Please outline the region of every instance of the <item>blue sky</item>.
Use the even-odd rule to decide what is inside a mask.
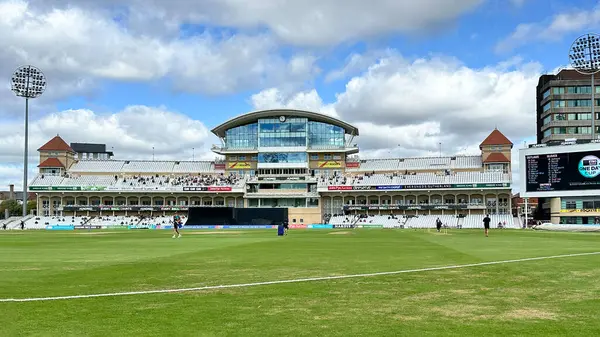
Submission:
[[[362,135],[358,141],[363,157],[418,156],[435,153],[441,141],[447,154],[477,153],[477,145],[496,126],[518,145],[533,139],[535,132],[535,86],[539,75],[567,65],[567,52],[575,37],[599,28],[600,14],[597,1],[575,0],[424,0],[417,2],[374,0],[368,2],[323,0],[246,2],[227,0],[219,1],[147,0],[142,7],[139,1],[0,0],[0,40],[6,47],[0,51],[0,75],[7,83],[13,70],[21,64],[35,64],[48,76],[48,88],[43,97],[32,103],[31,120],[32,172],[36,164],[35,149],[59,132],[67,142],[101,142],[115,148],[118,157],[147,158],[155,146],[157,157],[188,159],[194,146],[197,158],[211,159],[210,145],[219,141],[208,130],[229,118],[256,109],[281,107],[309,109],[338,117],[358,126]],[[0,172],[9,180],[18,180],[22,146],[22,102],[6,90],[1,92],[0,153]]]
[[[592,2],[583,0],[561,1],[527,0],[521,5],[509,5],[507,1],[488,1],[470,13],[466,13],[453,23],[439,29],[408,36],[390,33],[367,40],[349,42],[327,48],[305,48],[320,55],[318,65],[322,68],[322,72],[305,83],[305,88],[315,88],[324,102],[334,102],[336,94],[344,91],[348,78],[342,78],[331,82],[325,81],[325,76],[329,70],[342,67],[349,56],[354,53],[363,53],[374,50],[395,49],[410,59],[439,55],[455,57],[470,68],[481,68],[499,63],[515,56],[521,57],[525,61],[539,62],[545,71],[551,71],[557,67],[566,65],[567,59],[566,55],[572,39],[584,31],[567,35],[564,39],[548,42],[540,41],[505,52],[495,52],[495,47],[499,41],[511,34],[517,25],[526,22],[544,22],[557,13],[571,10],[576,7],[589,9]],[[56,102],[56,110],[63,110],[81,108],[110,112],[118,111],[129,105],[166,106],[171,110],[180,112],[202,121],[209,127],[215,126],[228,118],[254,109],[249,98],[256,91],[248,90],[227,94],[212,95],[175,92],[168,87],[167,81],[145,82],[128,82],[104,81],[98,91],[91,97],[72,97]],[[228,27],[182,24],[181,29],[181,36],[191,38],[208,30],[234,35],[236,31]],[[285,46],[281,48],[282,56],[304,48]]]

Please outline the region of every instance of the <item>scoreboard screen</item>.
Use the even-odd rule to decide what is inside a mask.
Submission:
[[[525,155],[525,170],[526,192],[576,191],[577,190],[600,190],[600,151],[587,151],[585,152],[559,153],[532,155]]]

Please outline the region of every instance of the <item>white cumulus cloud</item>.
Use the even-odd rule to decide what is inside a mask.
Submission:
[[[134,27],[142,30],[151,29],[163,22],[165,27],[172,27],[176,24],[185,24],[208,25],[241,29],[265,29],[281,40],[289,44],[305,46],[329,46],[345,42],[397,33],[415,33],[430,32],[454,23],[459,17],[477,8],[484,0],[429,0],[413,1],[379,0],[366,1],[360,0],[290,0],[286,1],[274,0],[200,0],[196,1],[182,0],[110,0],[101,2],[93,0],[80,0],[76,2],[64,0],[31,0],[37,5],[45,7],[61,7],[78,6],[86,8],[101,8],[116,4],[118,8],[127,8],[124,20],[129,23],[133,21]]]
[[[106,144],[108,150],[114,151],[117,159],[139,159],[150,160],[154,154],[155,160],[191,160],[193,156],[197,160],[212,160],[217,156],[210,151],[210,146],[216,139],[201,121],[193,120],[183,114],[171,111],[163,107],[131,106],[114,113],[100,114],[86,109],[68,110],[50,114],[31,122],[29,145],[30,174],[34,174],[39,161],[37,149],[58,134],[68,143],[77,142]],[[6,186],[11,183],[21,189],[22,183],[24,133],[21,123],[0,123],[0,174],[0,186]]]
[[[514,49],[535,41],[560,41],[566,36],[574,33],[578,34],[583,32],[600,28],[600,5],[593,8],[577,8],[569,6],[559,13],[540,22],[534,22],[522,23],[517,26],[514,31],[505,38],[498,42],[495,48],[497,52],[502,53],[509,52]]]
[[[496,127],[518,146],[523,140],[535,134],[535,89],[542,66],[536,63],[524,63],[519,59],[512,59],[494,66],[477,69],[469,68],[454,58],[439,58],[408,60],[397,54],[380,58],[365,71],[349,80],[344,91],[337,94],[335,102],[323,102],[315,90],[290,94],[283,94],[275,88],[267,89],[252,96],[252,101],[256,108],[266,108],[283,107],[304,109],[308,107],[351,123],[358,127],[361,135],[358,140],[362,157],[418,156],[437,155],[441,146],[443,154],[478,154],[481,141]],[[518,173],[516,164],[512,173]]]

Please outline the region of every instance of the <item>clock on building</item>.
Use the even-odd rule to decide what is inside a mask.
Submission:
[[[279,121],[283,123],[284,122],[286,121],[286,117],[284,116],[280,116],[279,119]]]

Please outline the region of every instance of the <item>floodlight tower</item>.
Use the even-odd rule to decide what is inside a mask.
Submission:
[[[46,80],[44,74],[37,68],[29,65],[19,67],[14,73],[11,80],[11,90],[19,97],[25,98],[25,119],[24,152],[23,192],[23,217],[27,216],[28,186],[28,126],[29,100],[41,96],[45,90],[46,86]]]
[[[596,119],[595,112],[595,75],[600,69],[600,36],[596,34],[591,33],[589,34],[585,34],[577,38],[570,47],[569,56],[571,66],[578,72],[585,75],[591,75],[591,129],[592,140],[596,140],[596,134],[595,123]]]

